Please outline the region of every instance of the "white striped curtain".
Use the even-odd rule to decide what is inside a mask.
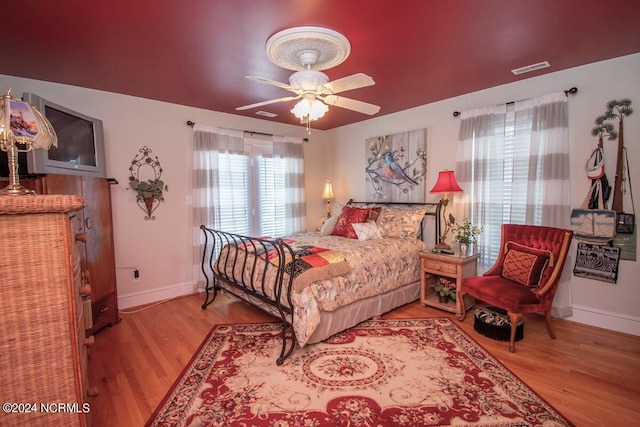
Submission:
[[[570,212],[568,116],[567,98],[563,92],[508,104],[471,110],[462,113],[456,164],[456,177],[464,192],[462,197],[456,195],[456,202],[465,204],[463,210],[473,223],[484,227],[480,248],[485,263],[490,264],[495,261],[499,248],[501,225],[507,223],[542,225],[568,228]]]
[[[304,186],[304,162],[303,145],[299,138],[294,139],[278,136],[273,136],[273,156],[282,159],[284,168],[285,178],[284,188],[285,206],[285,234],[288,235],[306,230],[306,210]]]
[[[193,276],[198,289],[203,289],[205,285],[204,278],[201,272],[201,265],[203,234],[199,227],[203,224],[211,228],[222,228],[220,221],[221,194],[219,190],[221,180],[225,181],[225,204],[233,209],[234,206],[246,206],[247,192],[245,186],[245,180],[236,179],[228,176],[221,176],[219,161],[221,157],[228,160],[231,156],[219,156],[219,153],[235,154],[244,158],[244,151],[243,132],[239,131],[195,124],[193,137],[192,207],[193,217]],[[241,208],[236,211],[236,216],[245,216]],[[235,168],[224,166],[223,170],[230,171]],[[232,232],[236,230],[225,230]]]
[[[204,240],[200,225],[243,235],[251,235],[251,230],[272,229],[283,230],[287,236],[305,230],[304,161],[302,142],[300,138],[273,136],[273,154],[267,157],[250,154],[242,131],[195,124],[193,134],[192,216],[193,238],[193,275],[197,288],[204,289],[204,278],[201,272],[201,259]],[[258,183],[252,182],[251,172],[259,174]],[[258,212],[253,212],[252,203],[256,207]],[[250,171],[252,161],[254,166]]]

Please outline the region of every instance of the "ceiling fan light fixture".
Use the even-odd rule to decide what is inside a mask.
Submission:
[[[288,96],[237,107],[236,110],[245,110],[281,102],[300,100],[290,111],[309,129],[311,121],[317,120],[324,116],[330,105],[370,115],[376,114],[381,110],[379,106],[335,94],[370,86],[376,84],[372,78],[363,73],[359,73],[340,78],[331,82],[326,74],[320,71],[340,64],[348,57],[351,47],[347,38],[336,31],[320,27],[296,27],[275,33],[267,40],[266,47],[267,55],[274,64],[287,69],[296,70],[289,78],[289,85],[259,76],[245,76],[249,79],[281,88],[294,93],[296,96]]]
[[[351,49],[350,41],[342,34],[334,30],[326,28],[313,26],[302,26],[282,30],[272,35],[266,42],[266,52],[269,59],[276,65],[286,69],[295,70],[302,70],[310,66],[314,69],[319,70],[329,69],[340,64],[349,56]]]
[[[292,74],[289,79],[290,85],[299,90],[306,92],[314,92],[329,82],[328,76],[324,72],[313,70],[301,70]]]
[[[291,111],[298,119],[305,122],[317,120],[325,115],[329,108],[326,104],[316,99],[302,99],[297,103]]]

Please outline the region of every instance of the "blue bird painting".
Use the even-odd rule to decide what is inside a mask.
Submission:
[[[392,202],[424,202],[424,182],[426,174],[426,130],[421,130],[367,139],[367,153],[366,180],[370,185],[367,196],[369,200]]]
[[[414,185],[419,185],[416,181],[408,176],[404,169],[394,160],[393,154],[390,150],[384,153],[383,160],[383,166],[382,170],[385,175],[390,178],[410,183]]]

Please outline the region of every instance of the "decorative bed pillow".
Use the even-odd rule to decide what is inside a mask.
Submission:
[[[382,208],[380,207],[369,207],[370,211],[369,216],[367,221],[373,221],[377,223],[377,221],[382,210]]]
[[[369,221],[362,223],[357,223],[351,224],[357,236],[358,240],[364,240],[381,239],[382,237],[377,225],[374,221]]]
[[[370,209],[368,208],[355,208],[347,206],[344,206],[332,233],[333,235],[346,237],[356,239],[358,238],[352,225],[354,223],[362,223],[366,221],[369,215]]]
[[[501,276],[508,279],[532,288],[537,288],[540,284],[542,274],[550,259],[550,253],[546,251],[519,245],[509,241],[506,246],[507,252],[503,263]]]
[[[338,215],[333,215],[324,221],[320,230],[320,234],[323,236],[330,235],[333,233],[334,229],[339,217]]]
[[[378,218],[377,223],[383,237],[394,237],[399,238],[416,237],[419,231],[419,227],[426,212],[425,208],[414,209],[400,208],[384,208],[381,212]]]

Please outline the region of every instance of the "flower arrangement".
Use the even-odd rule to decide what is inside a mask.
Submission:
[[[452,281],[445,277],[439,277],[438,282],[434,286],[435,293],[440,297],[445,299],[456,300],[456,282]]]
[[[451,231],[454,235],[454,239],[459,243],[466,244],[477,243],[477,236],[483,233],[483,227],[479,226],[473,225],[467,217],[461,224],[456,223],[451,226]]]

